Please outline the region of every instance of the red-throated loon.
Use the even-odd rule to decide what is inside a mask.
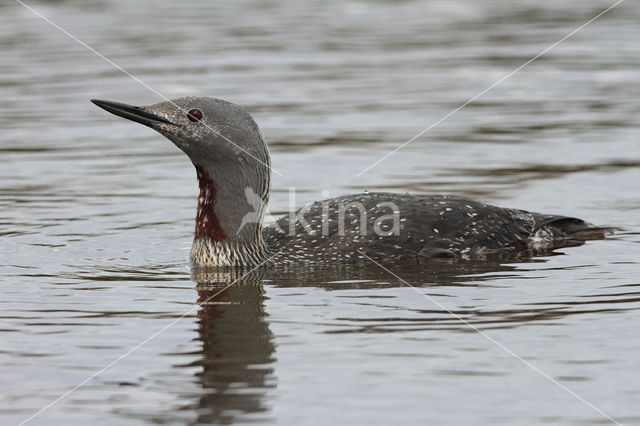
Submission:
[[[200,190],[197,208],[195,234],[190,256],[191,264],[206,266],[227,266],[256,265],[268,259],[276,263],[326,263],[355,262],[369,258],[374,259],[418,260],[422,258],[464,258],[475,259],[507,253],[528,253],[576,244],[575,235],[591,231],[602,233],[603,228],[597,228],[577,218],[542,214],[493,206],[471,201],[440,196],[424,197],[387,193],[362,193],[317,202],[279,220],[263,229],[263,220],[270,189],[270,157],[267,146],[257,125],[249,113],[238,105],[219,99],[204,97],[187,97],[143,107],[138,107],[110,101],[92,100],[94,104],[114,114],[143,124],[159,132],[185,152],[195,166]]]

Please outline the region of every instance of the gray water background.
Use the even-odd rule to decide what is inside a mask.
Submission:
[[[193,227],[197,189],[193,167],[177,148],[149,129],[112,116],[89,103],[90,97],[145,105],[162,99],[16,2],[3,0],[0,6],[0,424],[18,424],[183,315],[179,321],[28,423],[76,425],[237,423],[330,424],[612,424],[609,419],[548,379],[555,380],[621,423],[640,424],[640,311],[640,143],[640,2],[626,1],[360,177],[356,174],[611,5],[610,1],[276,1],[266,2],[36,1],[27,4],[170,99],[186,95],[216,96],[244,105],[254,115],[269,143],[275,170],[270,207],[274,217],[288,210],[290,187],[295,187],[297,206],[329,196],[372,190],[460,196],[506,206],[581,217],[593,223],[622,227],[615,235],[545,257],[509,263],[436,264],[426,268],[396,267],[393,272],[487,335],[483,337],[441,307],[376,266],[269,271],[247,278],[201,308],[195,304],[214,294],[220,286],[195,286],[187,262]],[[489,340],[488,336],[539,369],[547,378]],[[235,278],[224,274],[207,280],[223,283]]]

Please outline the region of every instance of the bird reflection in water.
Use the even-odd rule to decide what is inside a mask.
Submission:
[[[544,300],[528,300],[507,309],[479,299],[455,303],[456,287],[482,286],[489,288],[497,284],[496,280],[518,275],[520,269],[549,261],[541,258],[517,259],[498,261],[467,262],[447,261],[433,261],[422,264],[387,264],[386,266],[405,281],[398,280],[386,270],[374,265],[336,265],[324,267],[281,267],[263,268],[247,273],[247,269],[193,269],[192,278],[197,284],[199,311],[198,338],[202,343],[201,358],[195,363],[203,368],[197,375],[202,390],[195,401],[183,409],[197,412],[197,423],[228,423],[248,421],[264,424],[271,420],[269,398],[276,385],[275,354],[274,336],[269,328],[265,305],[264,281],[268,280],[270,288],[321,288],[329,291],[364,290],[361,295],[350,293],[348,301],[358,297],[364,297],[370,310],[360,316],[354,314],[344,318],[342,312],[348,312],[349,305],[339,305],[336,297],[336,309],[345,308],[335,320],[343,326],[337,329],[329,326],[322,332],[359,333],[420,332],[441,332],[445,330],[469,330],[469,324],[479,327],[516,327],[534,322],[545,323],[585,312],[582,305],[593,301],[576,302],[576,308],[558,310],[556,304],[550,305]],[[407,282],[416,285],[421,293],[431,294],[437,286],[437,297],[452,297],[446,304],[452,311],[441,309],[424,299],[424,310],[410,308],[407,315],[386,317],[378,314],[376,303],[371,301],[372,290],[407,287]],[[409,296],[403,296],[401,292],[393,294],[399,310],[408,301],[418,298],[418,309],[423,300],[409,289]],[[379,309],[387,309],[395,303],[387,297]],[[562,255],[558,251],[547,255]]]
[[[275,362],[273,337],[265,318],[264,306],[265,296],[262,284],[263,270],[250,271],[239,269],[217,270],[193,269],[192,278],[197,284],[199,310],[198,315],[198,332],[202,345],[201,372],[197,375],[204,391],[195,408],[198,412],[197,423],[226,423],[236,421],[249,415],[253,421],[261,422],[267,420],[268,407],[264,399],[269,389],[275,387],[274,369],[271,363]]]

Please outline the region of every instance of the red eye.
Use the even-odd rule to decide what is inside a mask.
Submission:
[[[193,109],[188,112],[188,118],[191,122],[195,122],[199,121],[202,117],[202,113],[200,110],[196,109]]]

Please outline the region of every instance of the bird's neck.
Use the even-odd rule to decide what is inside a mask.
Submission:
[[[192,264],[207,266],[230,266],[253,265],[260,263],[266,256],[267,250],[262,237],[262,224],[264,208],[262,201],[258,202],[243,191],[242,185],[237,186],[217,184],[224,179],[217,179],[214,173],[196,165],[196,172],[199,185],[199,192],[196,217],[195,233],[190,258]]]
[[[196,166],[196,172],[199,185],[199,192],[196,217],[195,235],[193,239],[207,239],[217,242],[223,242],[228,240],[227,234],[221,225],[215,209],[217,198],[217,190],[216,185],[207,172],[200,167]]]

